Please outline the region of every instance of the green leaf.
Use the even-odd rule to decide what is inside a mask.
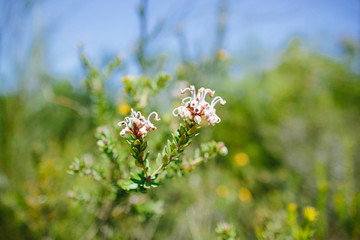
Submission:
[[[139,185],[143,184],[143,181],[138,179],[132,178],[130,178],[130,180]]]
[[[185,134],[181,136],[179,142],[180,145],[184,144],[186,140],[186,135]]]
[[[172,142],[171,146],[171,150],[175,150],[176,149],[176,145],[175,142]]]
[[[166,153],[164,156],[163,154],[162,161],[163,164],[167,164],[168,162],[168,156]]]
[[[151,182],[145,182],[144,186],[146,189],[150,189],[151,186]]]
[[[171,153],[172,148],[171,150],[171,147],[172,144],[170,140],[167,140],[167,146]]]
[[[144,172],[143,171],[140,173],[138,173],[138,176],[142,179],[140,180],[144,180],[142,181],[146,180],[146,177]]]
[[[141,151],[144,151],[147,147],[147,141],[144,141],[141,146]]]
[[[181,125],[180,128],[180,135],[184,135],[186,130],[185,130],[184,126]]]
[[[177,151],[175,149],[172,153],[171,151],[170,158],[172,158],[177,155]]]
[[[163,88],[170,78],[170,76],[166,74],[162,73],[160,73],[157,78],[157,79],[156,83],[158,88]]]
[[[192,128],[187,131],[187,135],[191,135],[195,133],[197,129],[196,126],[193,126]]]
[[[124,180],[119,180],[117,183],[121,188],[127,191],[136,189],[138,188],[138,184],[133,182],[132,180],[128,179]]]
[[[137,138],[134,142],[134,145],[137,146],[141,145],[141,141],[138,139]]]
[[[159,185],[160,184],[153,181],[151,183],[151,187],[158,187]]]
[[[132,155],[135,159],[139,159],[139,158],[138,154],[134,153],[131,153],[131,157]]]
[[[142,167],[142,164],[139,159],[135,159],[135,165],[139,167]]]
[[[145,154],[144,161],[146,161],[150,153],[149,151]]]
[[[141,178],[139,178],[137,174],[135,173],[137,172],[130,172],[130,176],[133,181],[134,179],[137,180],[141,180]]]
[[[159,152],[156,159],[156,165],[159,166],[160,166],[162,162],[161,163],[162,159],[161,155]]]
[[[139,152],[137,147],[133,146],[131,146],[132,151],[133,151],[138,154]]]

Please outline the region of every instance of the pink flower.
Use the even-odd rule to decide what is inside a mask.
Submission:
[[[210,97],[213,97],[215,92],[210,89],[200,88],[196,94],[195,88],[192,84],[189,88],[186,88],[180,91],[183,95],[187,91],[191,92],[192,97],[187,97],[182,100],[182,106],[174,109],[173,114],[174,116],[178,116],[183,119],[192,120],[196,123],[200,125],[201,119],[206,119],[208,122],[208,124],[214,125],[222,120],[216,115],[216,110],[214,107],[219,101],[222,106],[227,102],[218,96],[214,98],[210,104],[204,99],[208,93]]]
[[[159,121],[158,114],[155,112],[150,113],[147,119],[139,112],[137,112],[132,109],[131,110],[130,117],[125,117],[125,120],[118,123],[119,127],[124,125],[126,126],[120,133],[121,136],[124,136],[126,132],[127,133],[133,134],[136,138],[142,138],[151,130],[156,130],[156,128],[150,121],[150,116],[155,115],[154,121]]]

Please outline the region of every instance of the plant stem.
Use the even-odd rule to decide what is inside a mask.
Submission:
[[[163,169],[166,165],[164,162],[151,176],[152,179],[157,173],[158,175],[159,171]]]
[[[170,152],[169,153],[167,163],[162,163],[158,169],[152,174],[151,173],[151,178],[155,177],[158,173],[170,163],[172,159],[178,156],[179,156],[179,150],[181,149],[182,145],[184,145],[187,143],[182,143],[180,142],[176,144],[176,150],[177,154],[173,156],[172,156]],[[189,141],[190,139],[190,138],[194,136],[193,134],[188,135],[188,133],[187,133],[190,129],[196,125],[194,122],[190,122],[192,123],[186,123],[185,126],[185,134]],[[178,136],[180,140],[181,137],[182,136]],[[175,142],[174,139],[173,142]]]
[[[204,157],[200,157],[198,158],[193,161],[191,161],[190,165],[193,166],[198,164],[204,160]]]
[[[140,154],[141,152],[141,145],[138,145],[137,147],[139,154],[139,158],[141,163],[142,169],[143,169],[147,179],[149,178],[148,172],[147,172],[144,159],[143,158]]]

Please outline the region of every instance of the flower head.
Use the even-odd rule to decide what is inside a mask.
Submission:
[[[159,121],[160,119],[157,113],[155,112],[150,113],[147,119],[139,112],[137,112],[132,109],[131,110],[130,117],[125,117],[125,120],[118,123],[119,127],[124,125],[126,126],[120,133],[121,136],[124,136],[126,132],[127,133],[133,134],[136,138],[142,138],[151,130],[156,130],[156,128],[150,121],[150,116],[155,115],[154,121]]]
[[[305,218],[311,222],[312,222],[316,221],[317,218],[319,213],[318,212],[315,208],[308,206],[303,209],[303,214]]]
[[[173,114],[174,116],[178,116],[184,119],[191,120],[198,124],[201,122],[201,119],[206,119],[208,122],[208,124],[214,125],[222,120],[216,115],[216,110],[214,107],[219,101],[222,106],[227,102],[218,96],[214,98],[210,104],[204,99],[208,93],[210,97],[213,97],[215,92],[210,89],[200,88],[196,94],[195,88],[192,84],[189,88],[186,88],[180,91],[183,95],[187,91],[191,92],[192,97],[187,97],[182,100],[182,106],[174,109]]]

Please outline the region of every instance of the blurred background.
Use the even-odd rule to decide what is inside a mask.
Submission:
[[[215,89],[217,94],[227,100],[227,104],[217,110],[222,122],[215,127],[203,128],[198,142],[209,140],[223,141],[227,146],[229,154],[206,163],[191,174],[180,179],[171,180],[151,193],[151,197],[162,200],[162,210],[154,220],[136,219],[145,223],[140,226],[136,222],[119,235],[124,239],[215,239],[215,224],[220,221],[232,222],[240,239],[256,239],[261,233],[272,232],[267,239],[282,239],[281,231],[287,227],[283,217],[289,204],[295,204],[301,208],[308,205],[315,207],[319,213],[317,225],[316,239],[360,239],[360,1],[356,0],[282,1],[189,0],[167,1],[154,0],[118,1],[94,1],[0,0],[0,239],[85,239],[84,234],[93,221],[85,206],[72,201],[66,194],[74,187],[88,186],[91,181],[79,180],[65,172],[75,157],[95,154],[97,150],[94,132],[99,123],[94,121],[90,107],[91,96],[84,83],[86,73],[80,54],[85,53],[91,63],[101,69],[117,56],[121,59],[121,66],[107,79],[105,92],[115,114],[107,122],[120,121],[130,110],[121,78],[126,75],[145,75],[152,78],[159,72],[165,72],[173,76],[167,88],[151,101],[147,110],[157,109],[166,119],[170,118],[171,110],[179,100],[172,92],[189,84]]]

